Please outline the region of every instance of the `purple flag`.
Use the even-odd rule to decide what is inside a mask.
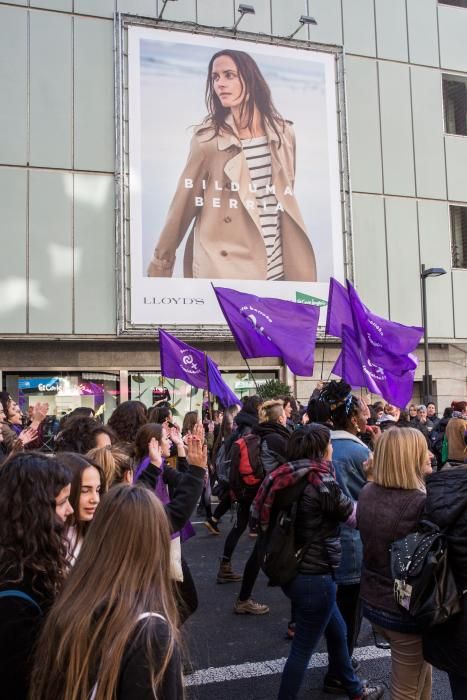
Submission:
[[[218,398],[225,407],[234,406],[232,405],[240,404],[240,401],[230,388],[224,381],[216,363],[207,355],[207,361],[209,386],[210,391]]]
[[[354,387],[367,387],[370,392],[380,395],[388,402],[402,408],[411,400],[415,373],[415,368],[397,374],[375,363],[363,352],[351,328],[344,325],[342,329],[342,350],[341,355],[333,369],[334,373],[338,374],[346,381]],[[338,372],[340,358],[341,370]]]
[[[372,313],[363,303],[351,283],[347,281],[348,294],[353,317],[353,324],[359,332],[364,335],[368,343],[376,352],[385,353],[390,352],[395,355],[409,354],[415,350],[423,335],[424,328],[403,325],[383,318]],[[346,325],[352,325],[346,321]]]
[[[215,362],[204,353],[185,343],[163,330],[159,329],[161,368],[162,376],[180,379],[197,388],[208,389],[217,396],[224,406],[230,406],[241,402],[224,381]]]
[[[352,325],[352,311],[350,305],[349,297],[347,289],[332,277],[330,280],[328,302],[327,315],[325,331],[326,334],[341,338],[342,336],[342,324]]]
[[[207,388],[207,381],[205,356],[204,352],[198,350],[184,343],[165,331],[159,329],[160,352],[161,362],[161,373],[164,377],[180,379],[193,386],[202,389]]]
[[[319,307],[271,298],[264,298],[230,289],[218,287],[214,289],[221,308],[243,358],[270,357],[282,357],[284,361],[295,374],[302,376],[309,376],[313,375],[314,353],[319,313]]]

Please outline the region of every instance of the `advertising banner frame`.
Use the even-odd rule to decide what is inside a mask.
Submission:
[[[154,28],[227,39],[235,39],[256,44],[276,45],[282,47],[320,52],[334,56],[336,82],[335,86],[337,137],[337,145],[339,164],[339,183],[342,226],[343,273],[346,278],[353,280],[353,257],[351,223],[351,206],[344,68],[344,52],[341,46],[317,44],[313,42],[239,31],[223,28],[217,28],[186,22],[177,22],[152,19],[116,12],[114,20],[114,33],[116,132],[116,262],[117,284],[117,335],[129,337],[153,336],[156,323],[136,323],[132,318],[131,309],[130,195],[129,98],[128,27]],[[227,324],[186,323],[180,324],[160,323],[170,332],[176,332],[179,338],[215,341],[232,339]],[[325,335],[322,327],[319,334]]]

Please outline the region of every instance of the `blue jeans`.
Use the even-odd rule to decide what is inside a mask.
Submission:
[[[282,676],[278,700],[295,700],[299,691],[310,659],[322,635],[326,636],[329,658],[329,676],[340,679],[350,698],[357,697],[362,693],[362,684],[353,671],[347,645],[347,633],[345,624],[336,604],[336,585],[330,575],[308,575],[298,574],[293,580],[283,587],[283,590],[294,606],[296,617],[296,628],[289,655]]]
[[[448,673],[449,678],[453,700],[465,700],[467,697],[467,677],[458,675],[453,673]]]

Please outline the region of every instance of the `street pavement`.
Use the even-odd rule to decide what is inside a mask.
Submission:
[[[240,587],[239,583],[216,585],[216,573],[225,538],[231,526],[230,516],[226,515],[221,524],[222,536],[213,536],[202,524],[203,517],[192,517],[197,535],[183,545],[183,553],[189,564],[198,590],[199,608],[184,626],[187,653],[194,671],[185,677],[187,700],[274,700],[277,696],[281,669],[290,649],[290,643],[284,639],[289,617],[289,602],[280,589],[267,587],[267,580],[261,572],[253,593],[255,599],[270,606],[270,613],[263,616],[237,615],[233,613],[233,606]],[[364,621],[355,655],[361,662],[359,676],[384,685],[389,689],[390,660],[388,651],[377,648],[370,626]],[[300,700],[329,700],[334,696],[324,694],[321,689],[326,665],[326,647],[322,642],[313,657],[299,696]],[[241,572],[255,541],[246,534],[241,538],[233,558],[234,570]],[[434,670],[432,700],[452,700],[446,674]],[[389,690],[386,690],[385,698],[389,700]]]

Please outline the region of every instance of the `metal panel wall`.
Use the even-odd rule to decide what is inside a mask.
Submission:
[[[449,273],[441,277],[427,280],[427,287],[428,330],[431,337],[453,337],[454,333],[452,298],[452,285],[450,269],[451,261],[449,221],[448,205],[444,202],[421,200],[418,204],[418,216],[420,247],[420,261],[427,267],[443,267]]]
[[[437,15],[437,10],[438,4],[437,0],[407,0],[407,12],[409,47],[409,61],[418,64],[423,64],[431,66],[439,66],[438,26]]]
[[[72,17],[61,13],[41,11],[31,11],[30,16],[30,160],[31,165],[59,168],[71,168],[72,162]]]
[[[311,40],[322,43],[341,45],[343,40],[342,37],[342,13],[340,0],[310,0],[309,5],[309,12],[305,13],[314,17],[318,22],[317,26],[309,25],[309,35]],[[298,27],[298,19],[300,12],[294,15],[294,21]],[[285,5],[288,6],[290,2],[286,2]]]
[[[28,115],[28,96],[27,81],[28,77],[27,14],[22,8],[0,7],[0,94],[8,99],[2,99],[0,111],[0,160],[2,164],[26,164],[28,157],[28,139],[27,135]]]
[[[388,259],[390,311],[391,319],[400,323],[412,325],[421,325],[420,270],[417,211],[417,205],[415,200],[406,198],[391,198],[386,199],[386,207],[387,251]]]
[[[411,101],[411,95],[408,66],[401,64],[389,62],[379,62],[380,97],[384,190],[386,194],[414,196],[415,190],[414,158],[412,128]]]
[[[445,135],[447,181],[448,195],[449,200],[467,202],[467,139],[461,136]]]
[[[443,113],[441,76],[438,72],[427,68],[417,67],[411,67],[412,102],[413,108],[413,125],[417,195],[421,197],[446,199],[446,183],[445,160],[443,136]]]
[[[382,58],[400,61],[408,61],[407,33],[407,24],[405,0],[392,0],[390,3],[385,0],[375,0],[377,56]]]
[[[82,170],[114,171],[114,129],[110,128],[114,120],[113,61],[112,53],[113,43],[112,23],[103,20],[80,18],[75,18],[75,66],[74,99],[75,112],[74,119],[74,135],[75,169]]]
[[[5,168],[0,168],[0,206],[2,231],[7,235],[1,235],[0,274],[0,333],[25,333],[27,329],[26,317],[27,313],[27,254],[26,250],[27,238],[27,171],[23,169]]]
[[[382,178],[381,142],[379,115],[377,64],[374,60],[351,56],[346,56],[346,73],[347,109],[349,133],[349,151],[351,182],[353,191],[382,193]]]
[[[370,56],[376,56],[375,18],[374,11],[374,0],[342,0],[344,31],[344,44],[345,48],[348,53]]]
[[[72,228],[73,193],[73,175],[69,173],[32,171],[30,177],[29,222],[29,333],[71,333],[73,326],[73,310],[72,306],[73,284],[73,251]]]
[[[74,174],[74,284],[75,332],[91,334],[115,334],[116,285],[115,263],[114,181],[111,175]]]
[[[454,270],[452,274],[453,276],[453,294],[454,302],[455,336],[459,338],[467,338],[467,315],[465,309],[465,301],[467,297],[467,270]]]
[[[387,267],[384,201],[382,197],[369,195],[360,195],[356,194],[352,196],[353,224],[353,234],[355,269],[355,279],[358,290],[366,304],[377,314],[385,316],[389,314],[387,277],[386,273]],[[371,265],[367,264],[371,258]]]
[[[467,25],[467,15],[466,8],[439,4],[438,8],[439,28],[439,36],[441,67],[461,71],[467,71],[467,54],[466,47]]]
[[[230,0],[226,2],[219,3],[218,0],[198,0],[197,5],[197,21],[201,24],[213,26],[231,27],[234,23],[234,2]],[[302,6],[304,4],[304,0],[299,0]],[[274,0],[273,1],[273,18],[274,16]],[[279,5],[283,5],[279,0]]]

